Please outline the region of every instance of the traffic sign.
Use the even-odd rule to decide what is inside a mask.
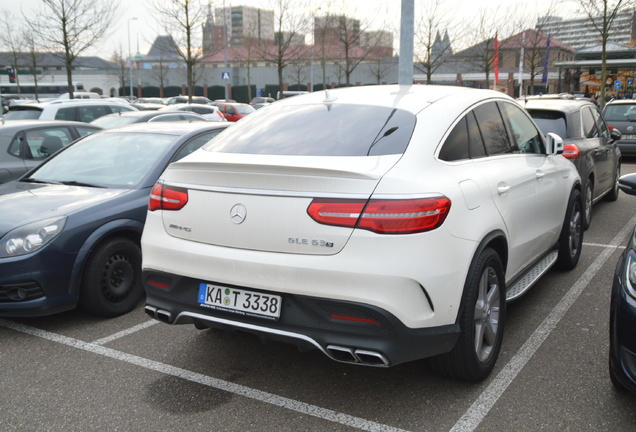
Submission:
[[[222,72],[221,76],[223,80],[229,80],[230,78],[230,73],[228,72]]]
[[[622,88],[622,82],[620,80],[616,80],[615,82],[614,80],[614,89],[618,90]]]

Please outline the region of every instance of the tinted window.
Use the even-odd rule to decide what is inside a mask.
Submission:
[[[447,161],[453,161],[465,159],[469,158],[468,147],[469,139],[466,118],[464,117],[452,130],[441,149],[439,155],[439,159]]]
[[[469,150],[471,158],[478,158],[486,156],[486,152],[485,148],[479,127],[476,120],[474,112],[470,112],[466,117],[468,129],[469,137]]]
[[[64,120],[73,121],[77,120],[74,107],[69,107],[65,108],[62,108],[58,109],[55,115],[55,119],[58,120]]]
[[[98,118],[110,113],[105,106],[77,106],[78,114],[78,119],[79,121],[88,123]]]
[[[599,136],[598,126],[593,115],[592,114],[591,110],[587,108],[583,108],[581,111],[581,115],[583,131],[583,136],[587,138],[598,138]]]
[[[510,147],[509,138],[501,116],[495,102],[490,102],[477,107],[474,111],[485,145],[488,156],[510,153]]]
[[[610,134],[609,129],[599,111],[596,107],[589,107],[597,127],[600,136],[604,138],[609,138]]]
[[[42,110],[35,108],[26,108],[22,109],[18,108],[11,108],[11,110],[5,114],[4,118],[7,120],[33,119],[37,119],[40,117]]]
[[[273,105],[267,109],[247,116],[203,148],[209,151],[236,153],[279,155],[346,156],[356,156],[402,154],[407,147],[415,125],[415,116],[409,112],[385,107],[358,105],[321,104],[298,106],[277,106]]]
[[[559,111],[537,110],[533,109],[528,111],[532,117],[540,128],[543,134],[547,136],[547,133],[554,133],[558,135],[562,138],[569,138],[567,131],[567,122],[564,113]]]
[[[532,154],[540,154],[545,153],[543,143],[539,131],[525,113],[518,107],[510,103],[499,102],[499,106],[510,130],[510,134],[513,142],[512,147],[513,152],[517,153]]]
[[[173,159],[173,161],[179,160],[203,146],[205,144],[225,129],[220,128],[220,129],[198,136],[191,140],[184,146],[178,152]]]

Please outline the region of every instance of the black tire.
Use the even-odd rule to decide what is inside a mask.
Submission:
[[[483,251],[471,265],[464,290],[463,303],[459,313],[460,336],[455,346],[450,352],[430,359],[430,363],[434,369],[447,377],[469,381],[480,381],[488,377],[494,367],[500,351],[503,338],[506,308],[504,271],[500,256],[492,249],[488,248]]]
[[[614,183],[612,188],[610,192],[605,195],[605,200],[608,201],[613,202],[617,200],[619,195],[620,190],[618,182],[619,177],[620,179],[621,172],[621,168],[620,164],[618,164],[614,179]]]
[[[570,270],[576,267],[580,257],[583,241],[584,224],[583,205],[583,201],[580,192],[574,189],[571,193],[568,203],[565,217],[559,239],[559,248],[556,266],[563,270]]]
[[[132,310],[139,302],[144,292],[141,276],[141,251],[139,245],[128,239],[119,237],[110,239],[96,249],[89,258],[85,267],[80,292],[80,306],[86,311],[97,316],[112,317],[122,315]]]
[[[589,178],[586,185],[585,189],[584,204],[584,229],[587,230],[591,223],[592,218],[592,214],[593,192],[594,192],[592,182],[593,182],[592,178]]]

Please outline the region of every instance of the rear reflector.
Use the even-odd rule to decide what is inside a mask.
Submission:
[[[187,189],[182,188],[165,186],[159,183],[156,183],[151,192],[149,202],[149,211],[162,210],[179,210],[187,204],[188,200],[188,193]]]
[[[441,197],[405,200],[391,200],[373,199],[368,201],[364,200],[314,199],[307,210],[309,215],[317,222],[322,224],[354,228],[359,228],[382,234],[409,234],[433,230],[442,225],[450,209],[451,203],[447,197]]]
[[[353,316],[349,316],[334,314],[329,314],[330,317],[335,319],[347,321],[366,323],[373,324],[380,324],[380,322],[372,319],[357,317]]]

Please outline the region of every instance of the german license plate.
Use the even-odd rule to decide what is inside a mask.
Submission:
[[[280,296],[261,293],[242,289],[223,287],[205,283],[200,283],[198,298],[198,303],[202,306],[243,315],[273,320],[277,320],[280,316],[282,302]]]
[[[636,134],[626,134],[622,135],[622,138],[625,139],[636,139]]]

